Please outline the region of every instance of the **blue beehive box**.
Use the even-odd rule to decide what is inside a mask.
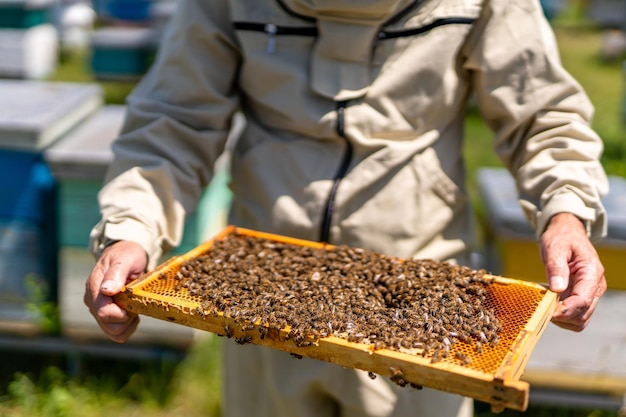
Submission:
[[[39,321],[37,306],[44,302],[55,302],[57,295],[58,252],[56,218],[56,184],[41,154],[7,150],[0,150],[0,228],[0,330],[27,332],[35,332],[39,330]]]
[[[585,17],[591,22],[603,28],[614,28],[623,29],[626,25],[625,19],[626,17],[626,6],[622,0],[589,0],[584,3],[585,7]]]
[[[31,28],[35,26],[52,22],[52,9],[54,2],[53,0],[0,0],[0,28],[21,29]]]
[[[91,69],[95,77],[101,79],[138,79],[148,70],[152,63],[157,49],[158,35],[152,28],[132,27],[122,27],[112,26],[98,29],[93,32],[90,43],[91,47],[91,56],[90,61]]]
[[[100,189],[108,166],[113,156],[110,146],[122,127],[125,113],[125,106],[117,105],[107,105],[45,151],[44,156],[58,184],[59,204],[59,238],[60,246],[87,247],[90,230],[100,219],[97,196]],[[203,239],[204,212],[202,203],[199,210],[187,219],[182,243],[173,253],[185,252],[198,245]]]
[[[96,10],[100,17],[104,19],[119,20],[137,22],[142,22],[148,20],[151,15],[151,9],[153,0],[99,0],[95,2]]]
[[[66,83],[51,83],[15,80],[0,80],[0,331],[35,332],[43,330],[44,314],[49,303],[57,303],[58,287],[57,184],[41,151],[69,130],[101,104],[100,90],[97,86]]]

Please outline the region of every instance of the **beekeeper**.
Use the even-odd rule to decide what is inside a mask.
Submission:
[[[104,332],[114,341],[125,342],[138,325],[138,317],[121,310],[110,299],[125,283],[156,264],[162,255],[180,243],[185,216],[193,211],[223,149],[235,113],[241,111],[248,122],[233,150],[231,165],[233,199],[229,222],[238,226],[301,238],[366,248],[393,256],[433,258],[466,264],[475,236],[462,154],[464,117],[470,96],[494,133],[494,150],[516,179],[521,204],[536,233],[550,288],[562,294],[553,323],[575,331],[583,330],[606,287],[602,266],[591,242],[605,235],[607,217],[599,199],[607,190],[607,179],[600,163],[602,140],[589,128],[593,107],[577,82],[561,66],[553,33],[537,1],[481,0],[187,0],[179,2],[153,67],[128,99],[128,116],[121,135],[114,145],[114,159],[99,197],[102,219],[91,232],[91,248],[99,259],[87,281],[85,302]],[[365,373],[314,360],[295,360],[287,354],[266,347],[224,345],[224,411],[226,416],[472,416],[472,401],[439,391],[400,388],[387,378],[370,379]]]

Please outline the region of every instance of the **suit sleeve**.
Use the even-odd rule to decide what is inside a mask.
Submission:
[[[109,240],[130,240],[141,244],[149,255],[150,266],[154,266],[161,255],[180,243],[185,219],[195,209],[204,188],[211,180],[215,161],[223,151],[234,113],[238,107],[237,80],[240,57],[231,29],[227,2],[196,0],[186,0],[179,3],[160,45],[158,55],[152,67],[129,97],[127,117],[120,136],[113,145],[114,159],[108,170],[104,185],[98,196],[102,218],[92,231],[90,237],[90,249],[95,253]]]
[[[601,239],[606,233],[606,214],[601,202],[602,196],[608,192],[608,180],[599,160],[604,147],[602,141],[590,126],[594,108],[582,88],[562,66],[553,32],[544,16],[538,1],[511,2],[506,0],[488,0],[470,41],[465,65],[472,80],[477,103],[485,121],[495,132],[495,150],[516,181],[522,208],[539,238],[552,216],[561,212],[572,212],[586,224],[591,240]]]

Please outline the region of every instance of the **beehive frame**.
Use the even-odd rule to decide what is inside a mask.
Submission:
[[[494,413],[507,408],[523,411],[527,409],[529,384],[520,380],[531,353],[556,307],[558,296],[540,284],[501,277],[493,277],[495,281],[488,286],[488,297],[503,328],[499,343],[494,346],[486,346],[480,354],[470,343],[456,342],[453,348],[472,360],[466,364],[450,358],[433,362],[431,356],[386,349],[373,349],[371,344],[351,342],[334,335],[318,339],[308,346],[300,346],[288,337],[289,329],[276,330],[271,328],[262,333],[256,330],[251,331],[245,323],[223,315],[203,314],[199,297],[191,296],[182,289],[173,290],[175,283],[173,276],[184,263],[209,251],[215,242],[231,234],[246,235],[291,244],[323,248],[330,245],[229,226],[220,234],[183,255],[174,257],[127,285],[115,298],[115,302],[128,311],[234,338],[238,341],[266,346],[302,356],[326,361],[346,367],[364,370],[392,378],[393,370],[400,370],[406,382],[466,396],[490,403]]]

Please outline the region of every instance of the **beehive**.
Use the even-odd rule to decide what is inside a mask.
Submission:
[[[486,211],[485,222],[488,239],[487,243],[497,254],[498,263],[490,266],[498,274],[513,278],[538,282],[545,281],[545,269],[538,250],[534,231],[524,214],[519,203],[514,179],[505,168],[480,168],[477,173],[477,183]],[[608,221],[607,236],[594,244],[604,268],[608,287],[615,290],[626,290],[626,278],[623,273],[623,260],[626,249],[626,216],[623,208],[626,203],[626,179],[618,176],[609,176],[609,193],[601,199]]]
[[[230,226],[212,240],[197,247],[184,255],[172,258],[154,270],[131,283],[116,298],[116,302],[127,310],[234,338],[240,343],[253,343],[289,352],[297,356],[310,357],[392,378],[397,382],[400,374],[402,381],[415,386],[425,386],[470,397],[490,403],[494,411],[502,411],[505,407],[525,411],[528,400],[528,384],[520,379],[531,352],[556,306],[556,295],[538,284],[497,277],[486,288],[485,307],[492,309],[501,326],[498,344],[484,344],[480,353],[474,343],[459,341],[453,344],[450,354],[435,361],[433,351],[406,350],[387,348],[376,348],[370,343],[349,341],[336,333],[302,344],[290,337],[290,329],[263,328],[258,320],[252,325],[222,312],[207,314],[199,296],[190,294],[188,288],[181,288],[176,276],[185,262],[209,253],[215,242],[234,234],[296,245],[320,248],[332,248],[319,243],[300,240]]]

